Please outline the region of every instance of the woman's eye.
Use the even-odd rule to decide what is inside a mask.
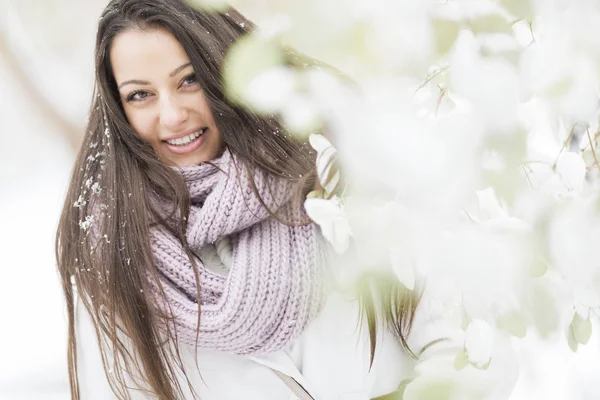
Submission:
[[[143,100],[145,98],[149,95],[149,93],[144,91],[136,91],[127,96],[126,101],[129,102],[134,102]]]
[[[182,83],[186,86],[190,86],[195,84],[199,82],[198,81],[196,74],[194,74],[196,73],[188,75],[186,78],[185,77]]]

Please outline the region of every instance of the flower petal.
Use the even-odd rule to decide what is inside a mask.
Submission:
[[[490,325],[482,319],[474,319],[467,328],[464,347],[470,363],[476,367],[483,369],[490,363],[493,349],[494,337],[494,333]]]
[[[403,248],[398,247],[394,248],[390,251],[391,264],[392,268],[400,282],[409,290],[414,290],[415,279],[415,275],[414,268],[411,262],[407,253]]]
[[[345,213],[342,209],[338,198],[334,197],[330,199],[310,198],[305,200],[305,208],[308,215],[312,220],[320,226],[323,235],[331,244],[336,252],[340,254],[347,250],[350,241],[351,229],[349,222]]]

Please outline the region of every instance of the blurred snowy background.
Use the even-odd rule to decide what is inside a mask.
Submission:
[[[65,348],[66,332],[61,291],[55,267],[53,238],[74,157],[75,145],[85,123],[92,85],[93,49],[96,19],[106,2],[96,0],[68,1],[0,0],[0,134],[4,144],[0,148],[0,238],[2,278],[0,284],[0,400],[38,399],[68,399]]]
[[[230,62],[254,73],[229,76],[232,93],[262,111],[281,113],[292,128],[302,134],[323,120],[333,123],[348,172],[371,184],[359,188],[397,190],[397,195],[381,199],[387,206],[364,204],[360,195],[345,199],[344,210],[333,210],[322,222],[343,241],[339,220],[344,218],[356,238],[367,237],[369,230],[409,239],[406,249],[391,248],[393,268],[406,286],[425,273],[445,303],[458,293],[465,295],[459,305],[468,313],[467,324],[482,326],[489,336],[508,335],[519,364],[519,379],[510,399],[600,399],[600,344],[597,320],[598,300],[598,167],[595,150],[598,127],[598,87],[600,55],[600,5],[591,0],[457,0],[453,1],[407,0],[237,0],[232,3],[263,28],[256,38],[241,45],[275,56],[244,58],[245,51],[236,51]],[[54,234],[73,159],[86,118],[92,85],[93,44],[97,19],[107,0],[0,0],[0,165],[2,278],[0,284],[0,399],[67,399],[65,315],[54,262]],[[362,96],[353,99],[333,78],[317,73],[300,77],[280,67],[271,39],[280,38],[307,53],[340,68],[362,86]],[[381,231],[392,228],[374,223],[388,212],[408,227],[400,232]],[[486,336],[472,347],[469,362],[487,361]],[[196,1],[200,5],[222,6],[221,0]],[[381,247],[366,248],[368,260]],[[480,360],[474,360],[474,347],[480,349]],[[442,259],[447,270],[434,270]],[[453,291],[442,283],[454,282]]]

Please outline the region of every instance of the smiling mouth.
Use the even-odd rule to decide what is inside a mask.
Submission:
[[[184,146],[189,144],[200,137],[206,132],[208,128],[203,128],[198,131],[190,134],[181,138],[174,139],[162,141],[164,142],[174,146]]]

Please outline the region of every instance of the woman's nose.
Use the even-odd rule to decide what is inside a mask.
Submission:
[[[162,100],[160,106],[160,122],[162,126],[170,130],[175,130],[180,127],[182,123],[186,122],[188,117],[188,112],[186,108],[181,104],[177,100],[174,96],[171,96]]]

